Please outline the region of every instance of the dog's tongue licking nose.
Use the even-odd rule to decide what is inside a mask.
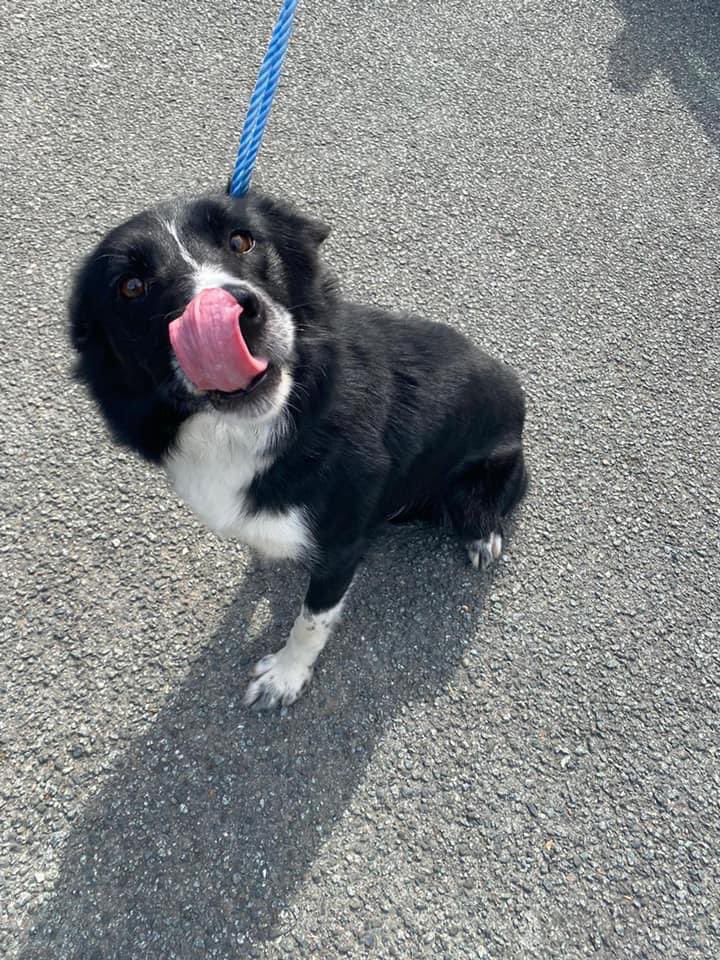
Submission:
[[[210,288],[202,291],[193,298],[182,315],[170,324],[169,333],[171,344],[181,369],[198,389],[231,392],[247,388],[255,377],[264,372],[268,365],[267,361],[252,356],[242,335],[239,320],[243,309],[231,294],[221,288]]]

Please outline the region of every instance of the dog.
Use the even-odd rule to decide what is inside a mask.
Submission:
[[[76,376],[85,384],[117,442],[164,469],[176,491],[202,521],[219,536],[236,538],[268,557],[302,561],[311,574],[305,599],[285,645],[256,664],[244,702],[266,708],[293,703],[307,686],[373,531],[386,521],[422,520],[449,525],[458,535],[475,567],[486,568],[502,551],[502,522],[526,493],[527,477],[523,456],[524,396],[517,375],[446,324],[346,301],[319,254],[330,229],[283,201],[252,191],[241,199],[219,194],[161,204],[112,229],[78,269],[69,305],[70,337],[77,354]]]

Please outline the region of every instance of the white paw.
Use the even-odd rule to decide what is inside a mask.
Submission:
[[[261,709],[271,709],[279,704],[286,705],[292,704],[300,696],[312,677],[312,668],[305,665],[288,653],[287,647],[283,647],[279,652],[265,656],[252,669],[252,675],[257,678],[250,683],[244,698],[245,706],[254,704]]]
[[[467,544],[467,552],[472,564],[475,569],[481,568],[485,570],[495,561],[500,557],[502,550],[502,537],[500,533],[496,531],[483,540],[475,540]]]

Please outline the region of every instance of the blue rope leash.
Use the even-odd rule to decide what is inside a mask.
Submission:
[[[241,197],[248,191],[255,163],[280,77],[283,62],[292,32],[294,15],[299,0],[284,0],[282,8],[276,23],[251,96],[239,143],[235,165],[228,193],[233,196]]]

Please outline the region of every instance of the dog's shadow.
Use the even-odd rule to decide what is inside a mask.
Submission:
[[[250,665],[263,654],[280,646],[296,612],[299,590],[296,569],[256,566],[212,641],[145,734],[136,741],[73,828],[65,848],[58,885],[39,915],[32,919],[19,958],[68,958],[252,955],[252,943],[280,934],[284,910],[359,783],[380,737],[400,706],[436,697],[455,672],[464,649],[480,629],[484,599],[491,578],[463,564],[460,545],[442,532],[411,526],[382,533],[361,569],[347,603],[345,616],[322,657],[307,695],[287,711],[264,714],[244,708],[242,698]]]
[[[720,13],[714,0],[705,0],[698,5],[675,0],[613,0],[625,20],[624,28],[610,48],[608,66],[609,79],[617,90],[634,95],[641,92],[654,74],[659,73],[667,78],[682,102],[699,124],[716,149],[720,149]]]

